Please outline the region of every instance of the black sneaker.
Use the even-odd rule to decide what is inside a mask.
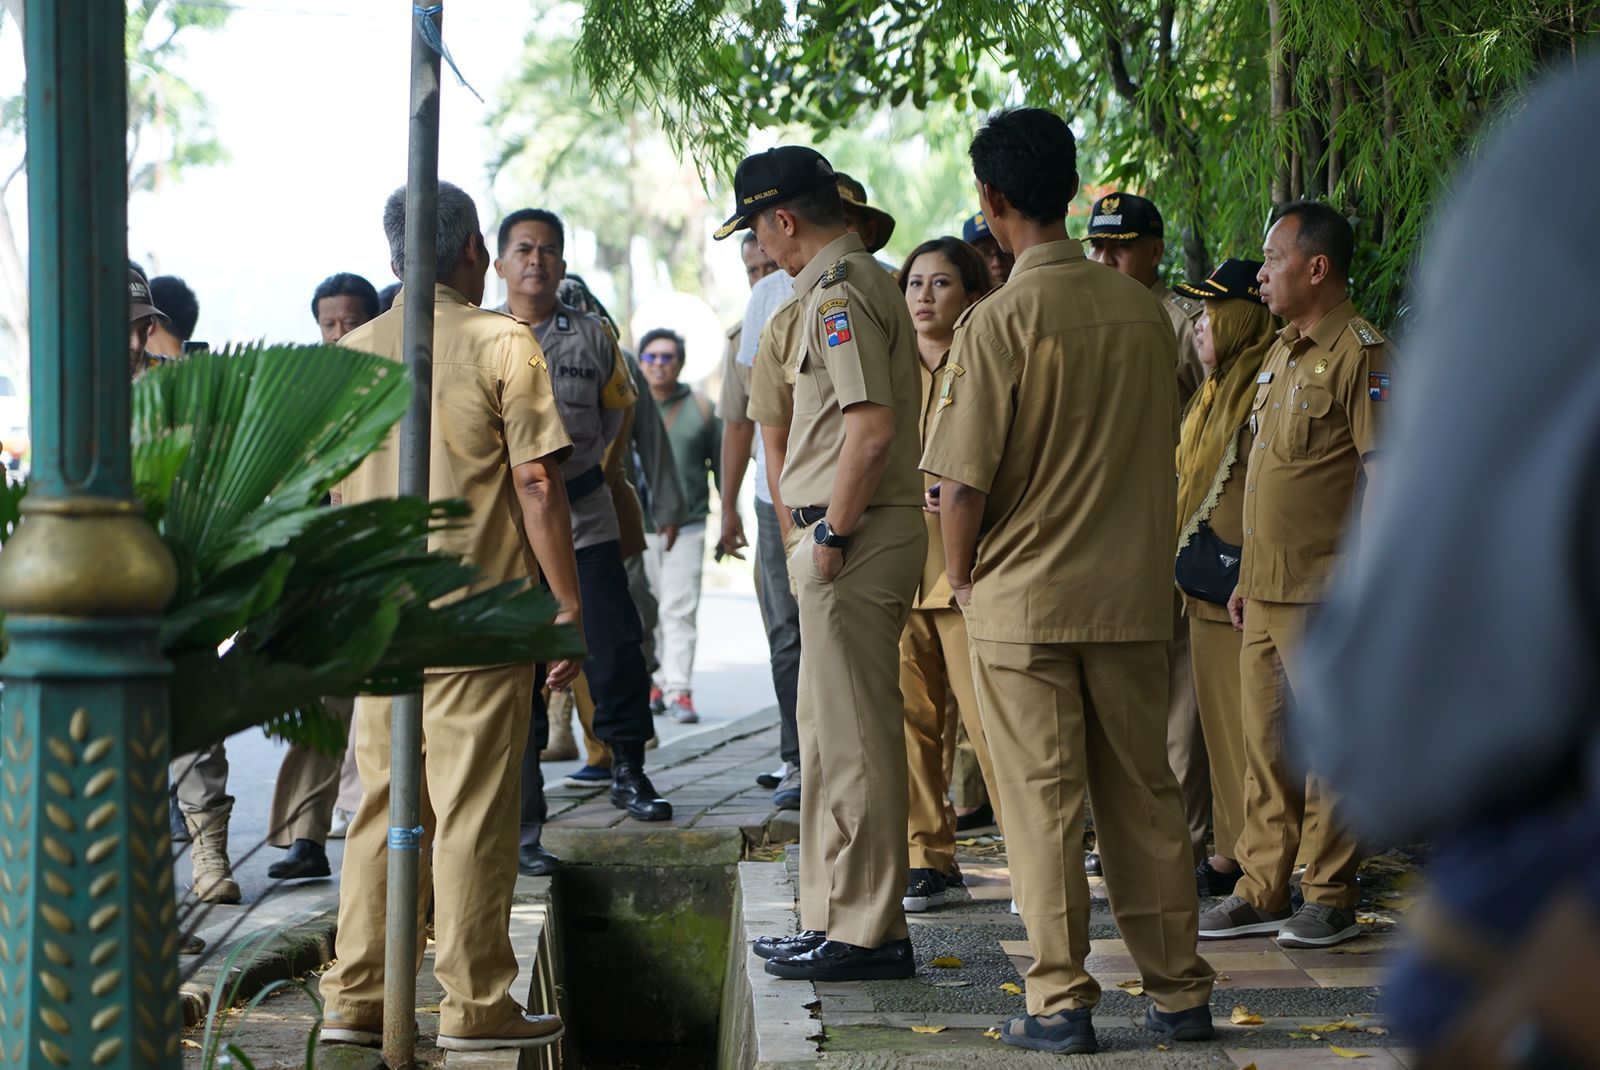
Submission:
[[[1214,1038],[1214,1027],[1210,1007],[1206,1004],[1176,1012],[1162,1012],[1153,1003],[1148,1007],[1145,1022],[1147,1027],[1163,1035],[1166,1039],[1174,1041],[1207,1041]]]
[[[909,870],[907,887],[902,900],[903,910],[909,913],[924,912],[949,900],[950,887],[945,875],[933,868],[913,868]]]
[[[1242,869],[1236,866],[1232,873],[1222,873],[1215,869],[1207,861],[1201,863],[1196,869],[1197,894],[1202,897],[1225,897],[1231,895],[1242,875]]]

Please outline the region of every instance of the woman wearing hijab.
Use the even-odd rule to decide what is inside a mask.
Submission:
[[[1243,535],[1244,476],[1255,431],[1249,416],[1261,365],[1275,338],[1277,323],[1261,301],[1256,279],[1259,261],[1228,259],[1200,284],[1178,283],[1176,290],[1205,301],[1206,310],[1197,323],[1197,350],[1209,374],[1184,415],[1177,457],[1178,485],[1176,581],[1184,593],[1192,664],[1205,744],[1210,759],[1216,853],[1197,868],[1198,893],[1203,896],[1229,895],[1241,874],[1232,854],[1243,824],[1244,758],[1239,670],[1241,637],[1229,620],[1226,603],[1236,583]]]

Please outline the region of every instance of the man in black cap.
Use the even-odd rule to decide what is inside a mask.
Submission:
[[[994,237],[983,212],[979,211],[964,222],[962,230],[962,239],[977,250],[983,258],[989,270],[992,288],[997,288],[1004,284],[1009,278],[1015,263],[1015,257],[1001,247]]]
[[[1177,385],[1180,411],[1184,411],[1206,375],[1198,353],[1194,320],[1205,310],[1203,301],[1172,292],[1158,274],[1165,249],[1163,220],[1155,205],[1146,198],[1119,191],[1100,197],[1093,205],[1086,241],[1090,244],[1089,258],[1111,267],[1150,288],[1160,300],[1178,339]],[[1168,757],[1181,788],[1196,866],[1206,860],[1206,828],[1211,805],[1209,769],[1190,666],[1187,632],[1181,617],[1181,597],[1175,593],[1175,635],[1170,652],[1170,692],[1168,726]]]
[[[166,358],[148,355],[147,348],[151,333],[157,324],[168,319],[165,313],[156,305],[148,282],[142,272],[130,265],[129,272],[129,345],[130,377],[135,378],[144,371],[163,362]]]
[[[756,941],[773,975],[793,979],[839,981],[911,977],[915,968],[901,901],[906,881],[907,773],[896,652],[925,557],[926,531],[921,515],[922,483],[917,470],[920,383],[913,325],[899,288],[871,257],[861,235],[846,228],[846,203],[831,165],[809,147],[783,146],[745,159],[735,175],[736,212],[716,233],[719,240],[749,226],[768,255],[794,277],[801,312],[792,422],[780,485],[781,498],[804,535],[789,561],[798,591],[802,644],[797,718],[806,786],[801,798],[801,934]]]

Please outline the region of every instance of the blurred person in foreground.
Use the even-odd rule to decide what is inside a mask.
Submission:
[[[1256,278],[1261,262],[1229,258],[1198,284],[1179,283],[1175,289],[1205,304],[1196,324],[1197,350],[1208,375],[1183,419],[1178,454],[1178,536],[1174,577],[1184,597],[1184,620],[1210,775],[1210,815],[1215,837],[1215,854],[1197,865],[1197,893],[1202,896],[1227,896],[1240,878],[1234,850],[1242,827],[1245,772],[1239,667],[1242,635],[1232,625],[1225,603],[1236,588],[1244,535],[1243,508],[1246,468],[1254,442],[1255,423],[1249,417],[1261,366],[1280,326],[1263,304]]]
[[[1301,705],[1287,725],[1295,751],[1341,794],[1343,812],[1361,833],[1387,843],[1434,839],[1429,898],[1409,918],[1412,942],[1385,986],[1386,1022],[1434,1068],[1600,1067],[1600,1040],[1591,1023],[1600,994],[1600,641],[1596,474],[1600,468],[1600,349],[1590,315],[1600,217],[1591,186],[1600,166],[1600,142],[1573,134],[1589,127],[1600,90],[1600,62],[1593,58],[1518,101],[1445,205],[1419,266],[1416,314],[1402,371],[1407,381],[1384,439],[1388,461],[1322,612],[1309,624],[1299,656]],[[1562,209],[1562,225],[1541,231],[1536,255],[1511,272],[1483,270],[1527,248],[1528,220],[1507,205],[1507,192],[1529,190]]]
[[[557,410],[545,356],[526,327],[512,318],[479,308],[490,261],[474,203],[458,186],[438,183],[437,264],[434,311],[430,496],[465,499],[470,510],[465,522],[431,535],[429,544],[460,554],[479,569],[479,588],[512,581],[536,582],[542,574],[560,608],[557,619],[579,625],[580,596],[565,489],[558,465],[572,447]],[[435,928],[435,974],[442,987],[438,1047],[449,1052],[533,1047],[553,1043],[563,1031],[558,1017],[527,1015],[510,992],[519,971],[508,927],[515,876],[520,764],[532,708],[534,665],[524,664],[463,671],[433,670],[425,676],[422,721],[424,755],[419,793],[419,935],[431,895]],[[389,698],[362,696],[357,702],[359,771],[366,791],[349,830],[342,874],[335,964],[322,978],[323,1042],[378,1046],[382,1039],[391,737]],[[341,485],[346,504],[394,496],[398,490],[398,429]],[[420,296],[401,293],[391,310],[343,337],[340,345],[402,361],[405,302]],[[383,223],[396,276],[404,277],[406,190],[401,186],[385,203]],[[551,681],[564,684],[577,675],[578,662],[552,663]]]

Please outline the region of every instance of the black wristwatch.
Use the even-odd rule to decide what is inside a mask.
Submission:
[[[817,522],[814,528],[814,539],[817,544],[832,548],[843,548],[848,545],[849,537],[834,532],[825,518]]]

